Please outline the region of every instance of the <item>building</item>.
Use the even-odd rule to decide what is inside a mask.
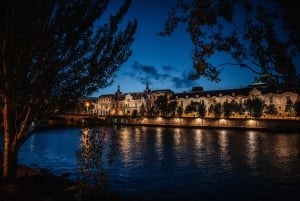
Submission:
[[[151,114],[151,110],[155,104],[155,100],[160,96],[166,96],[168,103],[172,102],[176,102],[177,108],[181,107],[184,112],[188,105],[196,102],[205,104],[207,108],[217,103],[224,104],[224,102],[234,102],[243,105],[249,99],[256,97],[262,100],[265,106],[264,113],[264,117],[288,117],[295,116],[295,113],[290,106],[300,99],[299,93],[295,91],[283,91],[270,87],[264,83],[256,82],[247,87],[234,89],[218,90],[212,90],[206,91],[201,87],[193,87],[191,91],[187,92],[175,93],[169,89],[155,90],[151,91],[147,83],[144,91],[138,92],[122,93],[119,85],[114,94],[100,95],[94,106],[94,113],[100,116],[113,116],[117,115],[122,116],[148,116]],[[241,115],[236,114],[232,117],[247,117],[247,111]],[[182,112],[182,116],[195,116],[196,114]],[[212,117],[211,113],[207,112],[204,117]],[[267,112],[268,108],[272,108],[273,113]]]

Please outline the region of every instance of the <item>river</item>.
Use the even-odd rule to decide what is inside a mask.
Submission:
[[[116,130],[118,137],[118,149],[114,156],[113,163],[104,165],[109,182],[110,189],[131,200],[245,200],[296,200],[300,191],[300,133],[272,133],[257,131],[205,129],[147,127],[126,127]],[[69,173],[71,179],[76,179],[79,174],[79,167],[76,157],[76,151],[83,147],[79,128],[67,128],[63,129],[41,130],[30,138],[21,148],[19,155],[19,163],[38,168],[45,168],[58,175]]]

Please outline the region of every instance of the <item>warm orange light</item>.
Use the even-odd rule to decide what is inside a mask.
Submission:
[[[87,112],[88,112],[88,107],[89,109],[90,104],[91,103],[87,102],[85,103]]]
[[[202,119],[200,118],[199,118],[194,119],[198,122]]]
[[[249,126],[254,126],[255,124],[255,120],[250,119],[249,121],[248,119]]]

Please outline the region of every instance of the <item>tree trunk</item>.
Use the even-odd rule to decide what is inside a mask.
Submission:
[[[10,133],[6,133],[5,131],[4,138],[4,148],[3,167],[3,177],[6,179],[13,179],[15,178],[17,174],[18,158],[18,148],[12,143],[12,139],[10,139]]]
[[[12,125],[11,116],[9,111],[9,107],[7,103],[9,101],[5,100],[4,104],[3,115],[4,139],[4,145],[3,162],[2,177],[6,179],[13,179],[15,178],[17,173],[18,157],[18,151],[19,147],[18,146],[15,142],[16,135],[12,130]]]

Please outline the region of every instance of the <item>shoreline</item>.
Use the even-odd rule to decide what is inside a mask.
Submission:
[[[52,120],[46,124],[40,127],[40,129],[54,128],[75,127],[85,127],[92,126],[90,127],[103,126],[115,126],[119,127],[126,126],[140,126],[159,127],[182,128],[212,129],[233,130],[251,130],[271,132],[300,132],[300,118],[288,119],[263,119],[237,118],[225,119],[203,118],[203,119],[191,117],[176,118],[150,117],[140,117],[118,116],[110,116],[105,119],[105,121],[99,122],[97,118],[85,118],[84,124],[80,121],[76,122],[70,119],[58,120],[56,121]]]
[[[76,182],[62,176],[58,176],[53,174],[46,170],[34,168],[19,164],[18,166],[16,179],[10,180],[4,180],[1,176],[0,189],[0,195],[1,200],[10,201],[18,200],[29,201],[33,200],[35,201],[42,200],[69,201],[74,200],[76,193],[73,187],[76,186]]]
[[[201,129],[214,130],[212,129],[223,130],[243,130],[256,131],[275,132],[286,132],[290,133],[299,132],[300,135],[300,131],[299,128],[274,128],[256,127],[236,127],[230,126],[226,127],[208,126],[196,126],[176,125],[170,125],[152,124],[124,124],[124,126],[138,126],[155,127],[174,128],[182,128]]]
[[[51,173],[47,170],[35,168],[19,164],[18,166],[17,175],[16,179],[12,180],[5,180],[0,176],[0,199],[4,201],[14,201],[18,200],[27,201],[40,201],[44,200],[51,201],[70,201],[79,200],[83,201],[96,200],[121,201],[119,195],[113,192],[108,191],[100,192],[88,191],[84,191],[81,184],[77,181],[70,179],[66,176],[62,175],[56,175]]]
[[[271,132],[300,132],[300,119],[255,119],[233,118],[229,119],[199,118],[190,117],[180,118],[169,118],[155,117],[149,118],[115,117],[111,117],[109,122],[113,125],[120,126],[142,126],[157,127],[184,128],[210,129],[233,130],[251,130]]]

